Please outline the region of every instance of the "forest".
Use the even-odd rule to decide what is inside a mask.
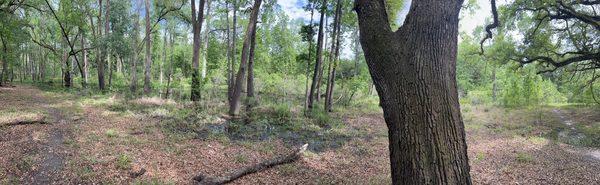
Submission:
[[[0,184],[335,184],[600,184],[600,170],[600,0],[161,0],[0,0]]]

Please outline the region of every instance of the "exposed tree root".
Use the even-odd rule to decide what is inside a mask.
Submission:
[[[240,169],[234,171],[224,176],[220,177],[209,177],[201,175],[194,177],[194,180],[198,181],[197,185],[215,185],[226,184],[246,175],[258,172],[278,165],[294,162],[300,158],[302,154],[307,148],[309,144],[306,144],[287,155],[286,155],[263,161],[257,164]]]

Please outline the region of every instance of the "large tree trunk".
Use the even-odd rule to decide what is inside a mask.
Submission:
[[[324,35],[324,34],[325,12],[327,8],[327,0],[323,0],[321,8],[321,13],[320,17],[319,30],[317,42],[317,54],[316,52],[317,57],[314,70],[313,79],[309,93],[308,104],[308,108],[310,111],[313,107],[314,102],[315,98],[315,92],[318,87],[318,83],[320,78],[320,73],[322,66],[323,41]],[[318,94],[317,92],[317,96],[319,96]]]
[[[326,112],[332,112],[332,107],[333,101],[332,99],[336,73],[336,69],[338,61],[339,55],[340,45],[341,31],[340,33],[342,10],[342,5],[340,0],[337,0],[336,11],[334,19],[332,39],[332,45],[330,53],[329,63],[328,78],[326,90],[325,109]]]
[[[247,62],[248,62],[250,45],[252,36],[255,32],[256,24],[260,7],[262,0],[255,0],[250,17],[246,31],[242,52],[240,67],[236,77],[234,90],[231,103],[230,104],[230,108],[229,112],[232,117],[237,117],[240,111],[241,97],[244,82],[244,78],[246,74]]]
[[[356,0],[355,7],[359,20],[361,42],[370,72],[380,98],[380,102],[389,131],[389,146],[393,184],[471,184],[464,128],[459,107],[455,74],[458,27],[458,16],[463,0],[431,0],[413,1],[404,25],[396,32],[391,31],[386,12],[384,0]]]
[[[199,64],[201,37],[200,33],[201,33],[203,19],[204,13],[205,0],[200,0],[198,12],[196,14],[195,0],[191,0],[192,16],[193,38],[193,56],[192,60],[193,66],[192,64],[193,70],[192,76],[191,93],[191,101],[199,101],[201,98],[201,90]]]
[[[145,39],[146,47],[145,58],[144,79],[144,94],[146,95],[150,95],[151,91],[151,67],[152,63],[151,56],[151,49],[152,51],[151,44],[151,39],[150,11],[150,5],[149,0],[145,0],[145,31],[146,37],[145,35],[146,41]]]

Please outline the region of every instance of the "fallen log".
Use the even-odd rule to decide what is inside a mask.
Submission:
[[[41,118],[26,120],[14,120],[5,124],[1,124],[0,127],[7,126],[27,125],[34,124],[48,124],[48,123],[45,118],[46,117],[39,117]]]
[[[203,175],[199,175],[194,178],[198,185],[219,185],[229,183],[237,179],[246,175],[254,173],[273,167],[279,165],[293,162],[301,158],[303,152],[307,149],[308,145],[307,143],[301,147],[297,149],[290,153],[290,154],[263,161],[257,164],[240,169],[234,171],[224,176],[220,177],[208,177]]]

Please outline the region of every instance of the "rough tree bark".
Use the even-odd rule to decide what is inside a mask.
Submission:
[[[242,52],[241,60],[239,70],[236,76],[235,87],[233,93],[232,100],[230,104],[229,114],[233,117],[237,117],[240,111],[241,97],[244,81],[244,77],[246,76],[247,64],[249,56],[249,51],[251,43],[251,37],[255,32],[256,24],[260,7],[262,0],[255,0],[250,17],[246,31]]]
[[[255,104],[256,103],[254,97],[255,97],[254,82],[254,61],[256,42],[256,27],[257,29],[256,22],[253,26],[253,30],[250,40],[250,45],[248,63],[248,68],[247,89],[247,96],[246,105],[248,109],[251,109]]]
[[[0,36],[0,41],[2,45],[2,54],[0,60],[1,60],[3,69],[2,70],[2,74],[0,74],[0,86],[1,86],[5,85],[6,81],[8,78],[8,61],[6,56],[8,53],[8,49],[6,45],[6,42],[3,35],[1,33]]]
[[[101,90],[105,90],[105,84],[104,61],[103,54],[102,54],[104,49],[99,49],[98,54],[99,56],[96,57],[97,63],[98,79],[99,89]],[[99,6],[98,23],[98,37],[103,38],[102,30],[101,28],[103,24],[101,23],[102,17],[102,0],[99,0]],[[107,10],[110,5],[109,4],[109,0],[107,0]],[[110,15],[108,9],[106,15]],[[105,25],[105,28],[109,26]]]
[[[326,112],[331,112],[332,108],[333,100],[332,101],[337,65],[339,56],[341,32],[340,33],[342,10],[342,4],[341,0],[337,0],[336,10],[334,19],[332,39],[332,45],[330,53],[329,63],[328,78],[326,90],[325,109]]]
[[[137,91],[137,80],[138,82],[137,72],[138,54],[135,52],[133,52],[131,63],[131,72],[130,70],[131,76],[130,89],[131,93],[135,95]],[[135,14],[133,22],[134,22],[134,28],[133,26],[134,32],[132,38],[132,46],[134,49],[134,51],[137,50],[138,44],[138,39],[140,27],[139,22],[139,15]]]
[[[202,69],[201,78],[204,79],[206,78],[207,70],[207,62],[208,56],[207,58],[209,44],[210,24],[211,14],[210,16],[211,4],[211,0],[206,0],[206,11],[205,16],[206,22],[204,43],[202,47],[203,48],[202,51],[203,52],[202,57]]]
[[[192,76],[191,93],[191,100],[196,102],[201,99],[200,79],[199,62],[200,56],[201,32],[204,13],[205,0],[199,0],[199,9],[196,15],[196,9],[195,0],[191,0],[192,16],[193,38],[193,56],[192,60],[193,66],[192,64],[193,70]]]
[[[456,80],[456,61],[459,12],[463,0],[429,0],[413,1],[404,25],[396,33],[390,29],[384,0],[355,0],[355,10],[358,14],[361,42],[371,76],[378,92],[389,132],[389,144],[392,178],[393,184],[471,184],[465,138],[464,127],[459,108]]]
[[[146,37],[145,35],[146,41],[145,39],[146,47],[145,57],[144,78],[144,92],[145,96],[150,95],[152,89],[151,88],[151,67],[152,63],[151,54],[151,35],[150,14],[150,5],[149,0],[145,0],[145,31]]]
[[[308,110],[312,110],[314,102],[315,97],[315,93],[320,76],[319,72],[322,67],[322,58],[323,48],[324,28],[325,16],[325,12],[327,8],[327,0],[323,0],[320,13],[321,13],[320,17],[319,30],[317,42],[317,54],[316,52],[317,57],[315,65],[313,77],[311,87],[309,92],[308,101]]]
[[[228,104],[232,104],[235,85],[235,78],[234,71],[236,58],[237,50],[236,46],[237,38],[237,16],[238,4],[237,0],[233,0],[233,6],[232,31],[231,52],[231,57],[230,72],[231,72],[229,76],[230,79],[230,83],[228,87]]]

